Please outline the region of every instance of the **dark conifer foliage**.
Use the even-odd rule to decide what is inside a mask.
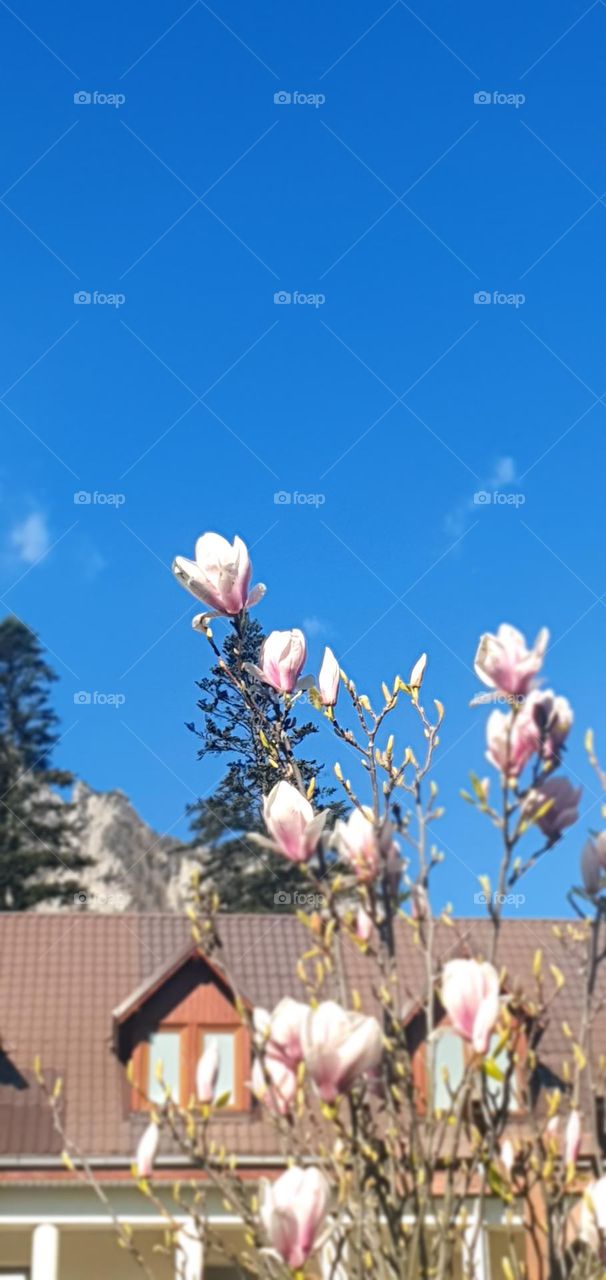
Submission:
[[[53,767],[52,754],[59,737],[58,720],[49,703],[50,688],[57,678],[47,663],[39,639],[26,625],[12,615],[0,622],[0,910],[24,910],[46,900],[69,901],[80,886],[79,879],[71,875],[88,865],[77,850],[77,837],[69,806],[60,799],[60,789],[69,786],[73,780],[71,774]]]
[[[262,799],[284,775],[270,765],[253,717],[217,660],[208,676],[197,682],[201,695],[197,705],[203,716],[202,726],[187,725],[201,740],[199,759],[217,759],[218,781],[213,791],[190,808],[195,843],[207,848],[207,870],[218,890],[224,911],[261,911],[305,909],[309,885],[297,866],[247,840],[247,832],[265,832],[262,816]],[[277,693],[247,673],[244,663],[257,663],[264,634],[259,624],[248,616],[243,632],[237,622],[229,631],[222,648],[223,660],[247,682],[256,704],[271,725],[282,714]],[[315,778],[314,808],[332,808],[338,817],[342,814],[341,804],[333,799],[333,789],[320,784],[321,764],[301,754],[305,743],[318,729],[309,721],[298,723],[291,712],[285,723],[301,775],[306,787]]]

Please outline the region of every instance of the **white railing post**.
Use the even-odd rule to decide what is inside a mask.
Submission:
[[[486,1236],[483,1223],[479,1219],[477,1208],[467,1221],[463,1230],[462,1250],[463,1274],[466,1280],[488,1280],[488,1275],[486,1249]]]
[[[203,1274],[203,1245],[197,1234],[196,1226],[193,1220],[187,1220],[182,1226],[177,1234],[177,1239],[175,1251],[175,1280],[202,1280]]]
[[[31,1280],[58,1280],[59,1244],[59,1230],[53,1223],[41,1223],[35,1227],[32,1236],[31,1259]]]

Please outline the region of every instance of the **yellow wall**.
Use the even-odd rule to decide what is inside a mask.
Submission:
[[[505,1258],[517,1260],[518,1265],[525,1262],[525,1245],[523,1232],[518,1228],[511,1231],[501,1228],[492,1228],[488,1234],[488,1248],[489,1274],[492,1280],[503,1280],[504,1274],[501,1261]]]
[[[114,1280],[134,1280],[142,1275],[140,1268],[117,1243],[113,1231],[77,1231],[61,1227],[60,1237],[59,1280]],[[1,1230],[0,1235],[0,1267],[29,1266],[31,1246],[31,1230],[15,1232]],[[146,1260],[153,1269],[154,1280],[174,1280],[174,1264],[171,1256],[166,1257],[153,1252],[153,1243],[163,1243],[161,1234],[146,1232],[137,1234],[137,1241]]]
[[[100,1230],[79,1230],[62,1226],[60,1236],[59,1280],[141,1280],[142,1272],[129,1255],[118,1246],[114,1232],[110,1229]],[[492,1280],[503,1280],[501,1258],[509,1256],[512,1242],[519,1261],[524,1259],[524,1234],[518,1230],[510,1234],[506,1230],[491,1228],[487,1234],[488,1273]],[[31,1244],[31,1230],[0,1230],[0,1278],[3,1269],[14,1267],[16,1271],[29,1267]],[[162,1245],[163,1237],[161,1232],[147,1230],[135,1233],[135,1238],[156,1280],[174,1280],[174,1259],[171,1251],[168,1256],[154,1251],[153,1244]],[[211,1256],[205,1270],[205,1280],[231,1280],[228,1268],[212,1265],[215,1261]],[[455,1274],[460,1275],[459,1266]]]
[[[113,1230],[82,1230],[60,1227],[59,1280],[141,1280],[143,1273],[135,1261],[118,1244]],[[29,1268],[32,1230],[2,1230],[0,1232],[0,1278],[3,1270],[14,1267],[16,1271]],[[155,1245],[163,1245],[163,1236],[160,1231],[136,1231],[134,1238],[153,1274],[155,1280],[174,1280],[175,1270],[173,1251],[169,1249],[168,1255],[153,1250]],[[205,1280],[229,1280],[230,1273],[227,1269],[214,1267],[211,1260],[211,1265],[205,1268]]]

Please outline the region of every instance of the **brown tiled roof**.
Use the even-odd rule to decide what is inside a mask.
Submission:
[[[112,1013],[187,949],[191,939],[189,922],[178,914],[53,915],[8,913],[0,916],[0,1038],[4,1056],[0,1058],[0,1157],[55,1156],[62,1146],[52,1129],[48,1109],[31,1069],[38,1054],[48,1081],[60,1075],[64,1083],[65,1126],[77,1146],[89,1155],[108,1159],[132,1156],[146,1115],[131,1112],[123,1068],[113,1052]],[[284,994],[305,998],[296,973],[297,961],[309,944],[309,933],[291,916],[233,915],[220,918],[227,966],[243,995],[253,1003],[271,1007]],[[574,1030],[580,1018],[583,946],[563,948],[554,935],[554,921],[517,919],[504,922],[498,961],[507,967],[510,989],[519,981],[528,988],[534,953],[541,947],[546,970],[550,962],[564,971],[566,983],[541,1042],[540,1057],[555,1073],[560,1070],[565,1044],[560,1025],[565,1019]],[[276,1151],[273,1130],[255,1109],[251,1115],[221,1119],[219,1138],[240,1155],[271,1155]],[[409,925],[399,922],[397,936],[401,1008],[413,1005],[423,988],[423,957]],[[437,952],[443,960],[455,954],[485,955],[489,946],[489,926],[483,921],[457,920],[453,927],[438,926]],[[344,960],[348,983],[358,990],[368,1013],[374,1008],[372,969],[366,958],[350,945],[344,947]],[[596,1055],[606,1052],[606,1012],[598,1015],[594,1034]]]

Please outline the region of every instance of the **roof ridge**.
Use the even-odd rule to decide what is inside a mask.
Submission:
[[[186,914],[178,909],[166,910],[134,911],[110,911],[106,912],[78,911],[77,918],[85,920],[129,919],[144,920],[156,919],[167,920],[179,919],[188,924]],[[245,920],[270,919],[277,923],[281,921],[290,921],[299,922],[297,916],[289,913],[277,913],[269,911],[249,912],[221,912],[218,920]],[[4,911],[1,920],[11,919],[65,922],[70,918],[68,912],[58,911]],[[504,916],[501,922],[502,926],[515,924],[526,925],[533,923],[547,924],[552,923],[564,924],[577,921],[578,917],[572,915],[548,916]],[[454,923],[461,922],[468,924],[490,924],[490,919],[486,916],[452,915],[450,920]]]

